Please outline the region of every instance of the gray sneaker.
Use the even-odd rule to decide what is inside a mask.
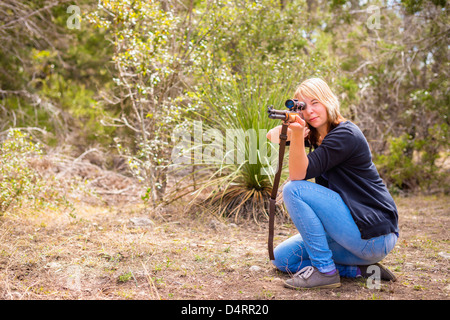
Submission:
[[[301,288],[336,288],[341,286],[339,273],[337,269],[334,274],[330,275],[321,273],[317,268],[310,266],[301,269],[298,273],[294,274],[292,278],[285,281],[285,287],[294,289]]]

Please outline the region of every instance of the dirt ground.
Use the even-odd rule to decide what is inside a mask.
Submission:
[[[111,206],[95,206],[78,203],[76,219],[53,209],[38,213],[25,212],[19,215],[5,215],[0,218],[0,299],[8,300],[31,299],[42,300],[66,299],[107,300],[118,299],[207,300],[260,300],[289,300],[304,299],[328,300],[417,299],[448,300],[450,291],[449,274],[449,211],[450,196],[416,196],[395,199],[399,208],[401,235],[396,247],[382,262],[399,277],[396,282],[382,282],[379,290],[367,284],[366,279],[343,279],[341,288],[324,290],[292,290],[284,288],[283,282],[290,276],[279,272],[270,264],[267,253],[267,224],[248,221],[236,223],[206,216],[182,214],[183,204],[174,205],[160,212],[147,213],[141,207],[133,205]],[[293,224],[277,222],[275,244],[297,233]]]

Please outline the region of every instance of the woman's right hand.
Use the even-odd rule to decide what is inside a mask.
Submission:
[[[280,140],[279,138],[281,131],[282,127],[283,126],[279,125],[270,130],[269,131],[266,136],[272,143],[280,144]],[[292,132],[291,128],[292,124],[289,125],[287,132],[287,141],[290,141]],[[304,130],[304,137],[306,138],[308,135],[310,130],[307,126]]]
[[[295,115],[295,122],[290,123],[289,127],[292,131],[300,133],[300,131],[308,129],[306,122],[303,118],[297,115]],[[304,137],[308,136],[304,134]]]

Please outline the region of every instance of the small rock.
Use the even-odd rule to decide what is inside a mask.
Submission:
[[[255,266],[252,266],[248,269],[253,272],[258,272],[262,270],[262,268],[258,266],[254,265]]]
[[[130,218],[129,220],[132,224],[132,225],[137,227],[144,226],[153,226],[154,224],[154,222],[147,218],[139,217],[133,217],[135,218]]]
[[[48,262],[44,268],[49,268],[53,269],[60,268],[63,266],[59,263],[55,262],[49,262],[49,264]]]
[[[218,221],[214,219],[211,219],[209,225],[210,228],[214,230],[223,230],[225,227],[225,225]]]
[[[24,297],[18,292],[14,292],[10,293],[10,295],[13,301],[15,299],[20,299],[20,300]]]
[[[446,259],[450,259],[450,254],[446,252],[442,252],[444,251],[440,252],[439,251],[438,255]]]

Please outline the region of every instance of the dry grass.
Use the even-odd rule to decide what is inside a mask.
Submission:
[[[382,283],[381,290],[369,289],[364,280],[343,279],[341,288],[330,290],[296,291],[285,289],[282,282],[289,276],[275,270],[268,260],[266,245],[267,235],[266,224],[257,225],[252,221],[242,221],[238,225],[204,216],[183,214],[183,205],[179,203],[158,212],[146,213],[145,208],[133,203],[114,206],[95,206],[82,203],[76,204],[77,217],[73,218],[56,210],[43,212],[28,212],[24,209],[20,214],[0,216],[0,299],[213,299],[448,299],[450,290],[448,258],[449,197],[413,197],[396,199],[400,210],[401,237],[394,250],[383,262],[399,276],[396,283]],[[295,227],[288,224],[279,224],[276,228],[276,244],[296,233]],[[148,217],[154,222],[147,226],[136,226],[129,220],[134,217]]]

